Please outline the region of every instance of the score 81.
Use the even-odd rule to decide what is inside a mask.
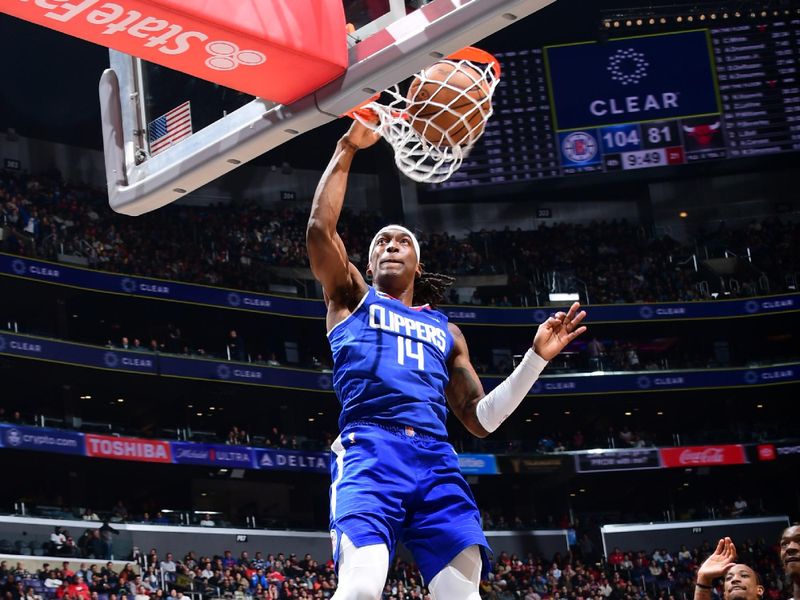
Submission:
[[[652,148],[659,148],[680,145],[681,143],[676,121],[663,122],[642,123],[643,136],[642,143],[643,148],[647,149]]]

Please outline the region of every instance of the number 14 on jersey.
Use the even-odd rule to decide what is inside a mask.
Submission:
[[[411,361],[416,360],[418,370],[424,370],[424,351],[422,342],[413,340],[403,336],[397,336],[397,360],[399,365],[405,366],[407,359]],[[413,363],[408,366],[414,366]]]

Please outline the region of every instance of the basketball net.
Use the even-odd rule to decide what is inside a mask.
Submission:
[[[489,54],[476,48],[467,48],[437,62],[451,64],[453,68],[444,80],[433,80],[425,76],[425,69],[416,75],[419,80],[418,91],[428,84],[447,88],[453,92],[453,97],[446,104],[434,101],[435,92],[418,112],[426,115],[413,117],[408,112],[409,100],[401,94],[397,85],[384,91],[392,98],[388,104],[371,101],[349,114],[366,126],[382,135],[394,149],[396,165],[400,171],[413,180],[422,183],[435,183],[445,181],[461,166],[462,162],[483,133],[486,122],[493,113],[491,100],[500,76],[499,62]],[[435,130],[438,143],[432,143],[412,125],[413,120],[424,121],[425,131]],[[468,78],[473,82],[467,90],[448,83],[457,74]],[[450,125],[445,130],[436,123],[437,117],[447,115]],[[486,94],[478,98],[472,96],[476,89]],[[453,132],[460,132],[456,138]]]

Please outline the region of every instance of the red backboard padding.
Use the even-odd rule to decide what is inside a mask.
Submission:
[[[285,104],[309,94],[342,74],[348,65],[344,12],[341,0],[3,0],[3,12],[19,18],[250,94]]]

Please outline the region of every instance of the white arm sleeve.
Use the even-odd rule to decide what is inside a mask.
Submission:
[[[518,366],[514,370],[503,382],[478,402],[476,409],[477,418],[483,428],[490,433],[496,430],[509,415],[517,408],[536,381],[548,362],[536,354],[533,349],[529,349]]]

